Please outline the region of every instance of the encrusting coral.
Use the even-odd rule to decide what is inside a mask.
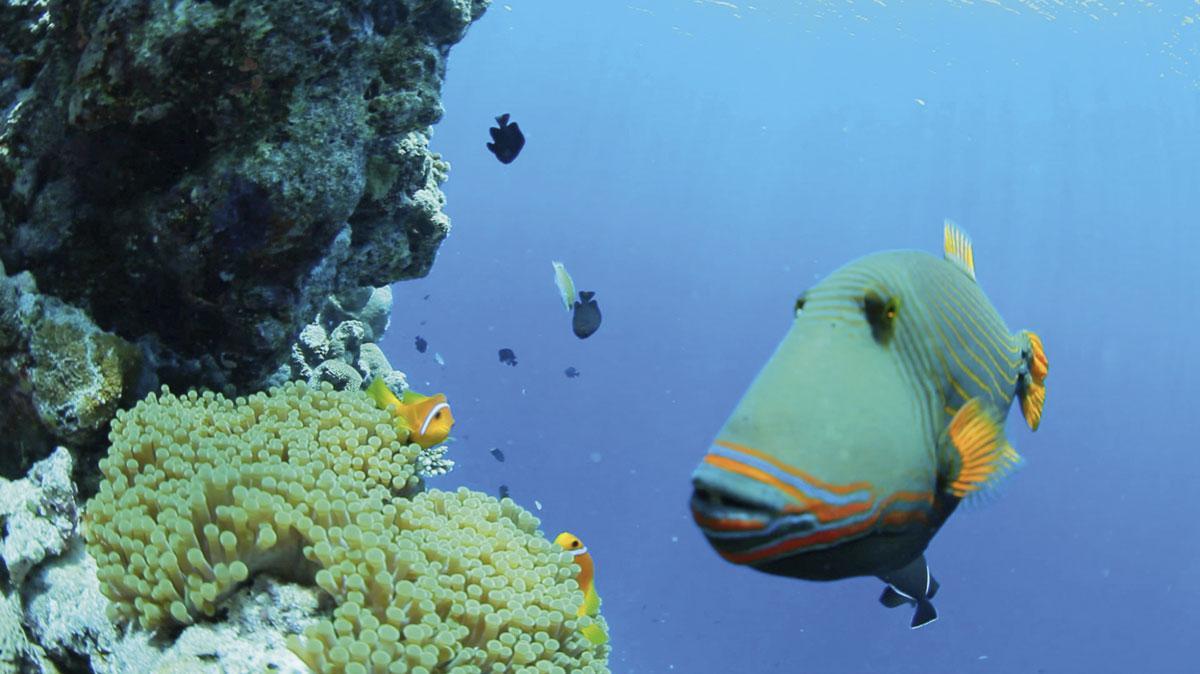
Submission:
[[[594,646],[578,631],[594,619],[574,616],[581,597],[572,561],[538,531],[538,519],[511,501],[465,490],[424,492],[416,469],[419,446],[403,444],[388,416],[360,392],[341,392],[295,383],[235,400],[211,393],[154,394],[114,420],[100,491],[87,505],[84,532],[114,619],[153,629],[215,615],[222,600],[257,571],[316,583],[336,604],[333,614],[291,638],[288,645],[317,672],[607,672],[607,647]]]

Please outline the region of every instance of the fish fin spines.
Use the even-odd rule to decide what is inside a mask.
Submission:
[[[985,487],[994,484],[1020,462],[1020,457],[1004,437],[1002,426],[987,410],[980,398],[973,398],[961,407],[951,421],[948,431],[949,439],[958,455],[957,472],[949,486],[951,493],[960,498],[979,491]]]
[[[957,267],[973,280],[976,279],[974,266],[973,247],[970,239],[952,220],[944,219],[944,258]]]
[[[1039,427],[1046,396],[1045,380],[1048,374],[1048,361],[1042,341],[1036,333],[1027,330],[1022,333],[1028,342],[1028,376],[1025,380],[1020,395],[1020,401],[1023,415],[1030,429],[1036,431]]]

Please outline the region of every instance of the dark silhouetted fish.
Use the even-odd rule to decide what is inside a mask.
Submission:
[[[571,366],[572,367],[567,367],[564,371],[565,376],[568,378],[576,378],[580,376],[580,373],[575,367]]]
[[[499,462],[505,462],[505,456],[503,452],[500,448],[497,447],[490,450],[491,455]]]
[[[487,147],[497,158],[501,163],[508,164],[515,160],[525,144],[525,138],[517,123],[509,123],[509,114],[505,113],[496,118],[498,126],[489,129],[493,142],[487,143]]]
[[[510,366],[516,366],[518,363],[514,352],[508,348],[503,348],[498,351],[499,361]]]
[[[425,353],[427,349],[428,344],[426,340],[419,335],[415,337],[415,347],[417,351],[421,353]]]
[[[579,291],[579,300],[574,303],[572,325],[574,333],[579,339],[585,339],[597,331],[601,323],[601,313],[597,303],[594,298],[595,293],[590,291]]]
[[[505,484],[501,484],[498,489],[499,497],[501,499],[509,497],[509,487]]]

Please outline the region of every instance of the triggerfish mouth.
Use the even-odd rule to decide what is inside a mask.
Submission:
[[[945,222],[943,258],[916,251],[886,251],[855,260],[831,274],[796,300],[794,323],[719,432],[694,475],[691,508],[694,520],[721,558],[773,574],[817,581],[874,575],[887,583],[878,601],[887,606],[914,605],[913,629],[938,618],[931,601],[938,588],[923,555],[930,541],[962,499],[988,490],[1022,460],[1004,436],[1003,425],[1015,397],[1030,428],[1036,431],[1042,414],[1048,365],[1041,340],[1031,331],[1012,333],[977,284],[971,242],[952,222]]]

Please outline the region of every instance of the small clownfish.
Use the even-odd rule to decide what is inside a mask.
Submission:
[[[584,600],[577,612],[578,618],[586,615],[596,617],[599,611],[600,601],[594,585],[594,563],[587,549],[579,538],[568,532],[562,532],[556,537],[555,542],[573,557],[580,570],[576,580],[584,594]],[[584,636],[594,645],[602,645],[608,642],[607,635],[599,623],[592,623],[581,629]]]
[[[446,441],[454,422],[453,415],[444,394],[425,396],[408,390],[398,399],[378,376],[367,390],[368,395],[374,400],[379,407],[392,413],[408,433],[408,442],[416,443],[425,449]]]

